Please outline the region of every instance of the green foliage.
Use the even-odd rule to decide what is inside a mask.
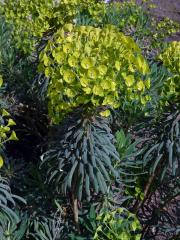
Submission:
[[[31,59],[24,56],[18,52],[13,41],[12,31],[12,27],[9,24],[5,23],[5,19],[1,16],[0,17],[0,74],[3,78],[5,82],[4,87],[4,93],[7,91],[15,91],[17,96],[22,98],[29,90],[30,84],[32,84],[33,73],[34,67],[31,63]]]
[[[9,221],[9,218],[4,215],[3,218],[3,220],[0,225],[0,236],[2,240],[20,240],[24,238],[26,229],[27,219],[23,219],[24,221],[22,222],[21,223],[22,217],[20,221],[20,216],[17,213],[17,216],[19,219],[18,221]]]
[[[86,11],[93,17],[97,19],[100,13],[104,11],[104,4],[95,0],[61,0],[62,1],[44,0],[36,1],[34,0],[30,2],[30,4],[28,0],[19,0],[15,1],[11,0],[5,0],[1,5],[0,11],[5,17],[7,22],[13,25],[13,36],[17,47],[21,49],[26,53],[31,53],[32,50],[34,50],[37,41],[41,40],[42,37],[47,33],[56,31],[59,27],[68,22],[72,22],[75,17],[79,12]]]
[[[1,237],[5,236],[8,237],[8,231],[5,231],[4,226],[9,227],[7,226],[13,224],[17,225],[20,220],[17,213],[16,214],[15,208],[16,204],[15,201],[19,200],[22,204],[22,202],[25,203],[24,199],[18,196],[11,193],[11,189],[10,189],[8,180],[0,176],[0,236],[2,240],[3,238]],[[7,237],[6,239],[8,239]]]
[[[10,115],[8,111],[4,109],[0,109],[0,169],[3,165],[3,157],[2,157],[4,149],[4,145],[9,141],[14,140],[18,140],[17,136],[16,135],[15,131],[12,131],[11,128],[12,126],[16,125],[16,124],[13,119],[10,118]],[[1,75],[0,78],[0,88],[3,82]]]
[[[126,36],[118,31],[114,26],[108,26],[102,29],[89,26],[85,26],[75,27],[71,24],[67,24],[54,35],[53,39],[50,40],[44,50],[40,55],[40,60],[39,71],[44,71],[45,75],[50,78],[48,90],[49,106],[49,114],[54,123],[58,123],[67,112],[71,111],[75,108],[84,105],[91,110],[95,107],[104,106],[110,106],[115,109],[120,106],[123,108],[134,108],[138,105],[145,105],[149,98],[145,90],[150,87],[150,81],[148,78],[149,68],[138,47],[131,38]],[[108,116],[107,110],[101,115]]]
[[[157,113],[157,112],[160,113],[160,109],[162,111],[164,110],[160,106],[160,104],[163,98],[162,91],[163,88],[165,83],[170,75],[170,74],[166,67],[156,62],[153,62],[150,66],[151,71],[150,76],[151,82],[151,86],[149,92],[149,94],[151,98],[151,100],[148,107],[149,107],[148,111],[147,111],[150,116],[151,114],[153,118]]]
[[[61,138],[57,139],[54,144],[50,146],[50,150],[43,154],[42,159],[42,164],[46,164],[48,167],[48,176],[49,181],[53,181],[55,187],[65,194],[70,191],[80,200],[86,196],[89,201],[92,194],[92,188],[97,193],[102,192],[100,193],[106,194],[109,186],[111,177],[116,178],[118,175],[112,164],[112,158],[119,160],[118,154],[113,144],[114,138],[108,125],[108,121],[102,118],[93,116],[88,118],[79,118],[73,119],[72,116],[64,126],[64,132],[60,133]]]
[[[180,129],[179,126],[180,116],[178,111],[175,106],[169,106],[157,119],[153,118],[148,118],[143,120],[143,124],[136,129],[136,134],[146,136],[147,140],[145,143],[145,151],[142,156],[144,167],[147,173],[141,177],[141,181],[143,184],[140,191],[144,193],[144,198],[136,202],[134,206],[134,212],[138,213],[138,214],[141,219],[144,226],[144,239],[150,239],[164,235],[165,239],[171,238],[174,239],[178,238],[178,225],[176,221],[176,218],[178,214],[177,205],[179,193],[179,161],[180,157],[179,152],[180,147],[179,142],[180,137],[179,133]],[[173,213],[172,215],[171,209],[173,209]],[[141,215],[143,211],[145,214]]]
[[[164,48],[165,44],[165,39],[170,36],[178,32],[180,27],[179,23],[175,22],[168,18],[159,19],[155,17],[153,18],[149,12],[154,10],[152,9],[157,7],[149,1],[143,1],[137,5],[135,1],[131,1],[126,1],[109,4],[106,5],[106,10],[103,18],[101,23],[102,25],[107,24],[112,24],[118,27],[119,30],[123,32],[127,35],[130,35],[134,39],[148,59],[152,59]],[[90,20],[89,19],[89,24],[92,24]]]
[[[155,32],[153,37],[154,37],[155,40],[156,38],[156,44],[158,44],[158,41],[161,40],[161,41],[165,39],[166,37],[171,36],[179,31],[179,28],[180,26],[178,22],[174,22],[174,21],[166,17],[165,18],[158,22],[157,25],[156,24],[155,20],[153,24],[154,26],[156,25],[156,32]]]
[[[56,224],[55,219],[44,217],[42,216],[31,218],[26,214],[18,216],[21,219],[17,222],[13,221],[14,222],[9,222],[8,218],[4,217],[2,224],[1,226],[0,224],[0,234],[1,240],[19,240],[28,239],[45,240],[49,240],[60,239],[60,237],[63,237],[63,234],[60,234],[61,228],[61,226],[55,226]]]
[[[146,24],[149,19],[149,15],[148,17],[145,10],[141,5],[138,5],[134,2],[136,1],[131,0],[131,1],[118,2],[109,4],[106,7],[106,11],[103,19],[102,20],[103,24],[112,24],[117,26],[121,31],[126,31],[124,30],[133,27],[131,26],[139,28],[137,31],[141,31],[144,26],[145,29],[145,25],[147,28],[147,24]]]
[[[149,13],[150,6],[145,0],[142,5],[136,5],[135,1],[125,1],[121,3],[105,4],[101,1],[91,0],[56,0],[31,0],[5,0],[0,3],[0,74],[0,86],[5,81],[5,87],[0,89],[0,146],[0,166],[4,164],[0,172],[0,240],[21,240],[26,239],[43,240],[74,239],[78,240],[101,239],[119,240],[132,239],[154,239],[164,232],[169,239],[178,235],[177,218],[175,210],[179,193],[179,184],[178,179],[180,139],[179,130],[179,112],[176,107],[179,100],[179,42],[173,42],[158,59],[154,57],[167,46],[163,39],[177,31],[179,25],[165,18],[161,20],[153,18]],[[13,112],[13,121],[7,111],[6,102],[14,103],[8,111]],[[23,196],[27,203],[25,207],[19,195]],[[13,129],[17,132],[20,141],[14,142],[17,138]],[[39,159],[41,155],[42,164],[39,169]],[[41,85],[42,92],[35,87]],[[37,91],[40,99],[34,97]],[[49,112],[45,109],[48,102]],[[167,113],[165,106],[169,103]]]
[[[7,237],[4,239],[8,239],[8,231],[4,231],[3,227],[6,222],[7,221],[8,221],[8,225],[12,224],[16,224],[19,222],[19,218],[15,211],[16,203],[15,201],[18,200],[25,203],[24,199],[16,195],[12,194],[10,186],[8,179],[4,178],[1,174],[1,171],[0,174],[0,238],[3,239],[3,237]],[[15,131],[11,131],[11,127],[17,124],[10,117],[10,115],[8,111],[4,109],[0,109],[0,168],[3,166],[4,162],[4,156],[5,144],[10,141],[13,140],[18,140]],[[0,78],[0,88],[2,85],[3,81],[1,75]]]
[[[180,50],[180,42],[179,42],[173,41],[175,42],[171,42],[167,48],[165,50],[159,57],[163,62],[163,63],[167,68],[170,72],[171,76],[165,81],[162,91],[162,101],[165,102],[166,106],[169,102],[172,103],[179,103],[180,95]]]
[[[172,73],[176,75],[176,76],[180,74],[180,42],[174,41],[175,42],[171,42],[168,47],[160,56],[159,58],[163,61],[163,63]]]
[[[81,225],[81,228],[83,228],[81,235],[79,235],[73,232],[74,233],[69,234],[70,239],[73,240],[85,240],[92,239],[94,235],[97,228],[97,222],[96,217],[97,219],[97,213],[95,208],[94,205],[90,205],[90,207],[87,212],[86,215],[82,214],[82,218],[80,215],[79,220],[79,221]]]
[[[141,230],[141,226],[138,220],[134,214],[130,213],[127,209],[123,208],[119,208],[115,210],[110,212],[106,211],[97,216],[98,225],[99,225],[96,230],[96,232],[93,239],[99,240],[103,240],[107,239],[111,240],[113,239],[122,240],[140,240],[141,238],[141,234],[137,233]]]
[[[144,164],[147,165],[150,161],[151,165],[150,172],[151,174],[157,172],[157,171],[159,167],[162,169],[161,174],[159,174],[161,180],[163,180],[168,172],[173,176],[177,176],[178,174],[178,169],[180,153],[179,151],[180,149],[180,141],[179,143],[180,135],[180,117],[179,112],[180,111],[176,110],[175,111],[168,113],[167,112],[167,116],[165,115],[160,119],[158,119],[158,122],[155,128],[151,134],[155,133],[156,135],[148,145],[148,149],[146,151],[144,155]]]
[[[15,132],[13,131],[11,131],[10,127],[16,125],[16,123],[12,120],[14,119],[9,118],[9,114],[10,115],[5,109],[2,109],[1,112],[1,116],[0,121],[1,119],[0,132],[0,146],[3,147],[1,146],[7,142],[7,141],[12,140],[18,140],[18,139]]]
[[[134,196],[137,198],[143,199],[144,195],[141,191],[141,186],[139,180],[139,176],[143,174],[144,174],[143,163],[141,159],[142,156],[145,149],[143,147],[139,147],[142,145],[143,141],[142,139],[133,139],[132,135],[130,134],[125,135],[125,134],[122,128],[121,131],[116,132],[116,147],[120,157],[120,161],[116,163],[115,168],[118,169],[121,177],[121,182],[123,183],[125,190],[125,194],[127,194],[130,198],[130,196]]]

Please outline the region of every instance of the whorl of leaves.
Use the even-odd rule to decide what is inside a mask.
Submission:
[[[2,233],[2,229],[1,228],[6,218],[10,219],[8,220],[14,222],[15,220],[16,224],[19,220],[19,219],[17,215],[14,210],[15,204],[16,206],[15,199],[21,200],[19,201],[24,202],[24,200],[20,197],[12,194],[10,189],[8,180],[4,178],[0,177],[0,237]]]
[[[180,114],[179,110],[175,109],[172,111],[166,112],[163,116],[158,122],[149,124],[150,128],[146,128],[150,137],[150,139],[147,145],[147,149],[144,155],[144,165],[147,166],[151,165],[150,174],[157,174],[161,176],[160,180],[163,180],[167,173],[173,176],[178,176],[179,172],[180,156]]]
[[[104,194],[107,192],[109,183],[111,177],[117,177],[117,172],[113,167],[112,160],[113,158],[119,160],[119,156],[113,143],[114,139],[108,124],[108,120],[99,117],[81,118],[74,118],[72,117],[63,127],[64,132],[59,136],[59,140],[56,139],[55,144],[50,147],[50,150],[45,153],[42,157],[42,165],[48,165],[48,180],[54,182],[56,187],[57,188],[61,187],[61,191],[65,194],[69,190],[77,195],[80,200],[84,192],[89,200],[93,189],[98,193],[100,192]]]
[[[128,188],[132,188],[136,187],[137,183],[137,181],[140,175],[144,174],[143,164],[141,159],[144,151],[145,150],[143,146],[142,147],[143,141],[143,139],[140,139],[134,140],[132,135],[128,133],[126,136],[122,128],[121,131],[116,132],[116,147],[121,159],[119,163],[116,164],[116,167],[119,171],[121,177],[121,181],[124,186]],[[139,144],[141,147],[137,148]]]

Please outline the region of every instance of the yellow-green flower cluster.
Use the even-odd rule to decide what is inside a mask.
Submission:
[[[165,51],[159,57],[163,62],[163,63],[168,69],[172,75],[172,76],[167,79],[163,87],[162,92],[162,96],[164,100],[171,101],[178,103],[179,103],[180,97],[180,42],[176,41],[172,42],[171,42]]]
[[[63,116],[74,108],[84,105],[88,105],[90,109],[100,106],[110,106],[113,108],[117,108],[133,102],[144,104],[150,99],[146,94],[145,89],[150,87],[150,81],[148,78],[149,68],[147,63],[141,54],[140,50],[133,39],[119,32],[116,27],[109,25],[102,29],[89,26],[74,26],[71,24],[67,24],[60,29],[48,43],[44,50],[40,55],[40,60],[39,71],[44,72],[46,77],[50,78],[48,90],[49,106],[49,113],[55,122],[59,122]],[[107,111],[103,114],[108,115]]]
[[[13,25],[14,29],[13,33],[15,42],[18,48],[20,48],[25,52],[30,52],[33,50],[38,39],[41,40],[42,36],[51,32],[56,31],[56,29],[62,25],[67,22],[72,22],[77,13],[86,10],[90,15],[96,19],[97,19],[100,13],[101,15],[105,8],[104,3],[93,0],[30,0],[5,0],[0,3],[0,10],[1,14],[5,16],[6,21]]]
[[[1,110],[0,121],[0,150],[6,142],[12,140],[18,140],[17,136],[16,135],[15,131],[11,131],[11,126],[15,125],[15,122],[10,118],[9,117],[10,114],[4,109]],[[3,165],[3,158],[1,154],[0,155],[0,169]]]
[[[11,126],[16,125],[14,121],[10,118],[10,114],[4,109],[0,109],[0,150],[2,149],[4,144],[8,141],[13,140],[18,140],[18,139],[16,135],[15,131],[11,131]],[[0,169],[3,165],[3,158],[1,154],[0,155]],[[1,87],[3,82],[2,77],[0,74],[0,87]],[[0,152],[2,152],[1,150]]]

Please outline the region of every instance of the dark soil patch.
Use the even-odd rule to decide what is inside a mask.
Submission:
[[[156,8],[155,8],[151,10],[151,14],[156,17],[161,19],[162,18],[167,17],[173,20],[174,21],[178,22],[180,25],[180,0],[151,0],[152,3],[156,4]],[[174,41],[180,41],[180,31],[179,29],[179,33],[178,33],[167,40]],[[115,0],[113,1],[126,2],[130,0],[128,0]],[[138,4],[141,4],[142,2],[142,0],[136,0]]]
[[[180,0],[153,0],[153,1],[157,6],[157,8],[152,11],[154,12],[152,12],[155,16],[162,17],[168,17],[175,21],[176,21],[180,23]]]

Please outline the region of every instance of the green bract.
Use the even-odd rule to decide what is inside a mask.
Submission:
[[[0,3],[0,12],[4,15],[7,22],[13,24],[14,28],[14,39],[16,43],[17,47],[21,48],[25,52],[31,52],[34,48],[37,40],[40,40],[42,37],[48,35],[44,33],[54,32],[60,26],[68,22],[72,22],[77,14],[83,11],[87,11],[87,13],[95,19],[99,19],[97,17],[105,11],[104,3],[93,0],[37,0],[39,1],[34,0],[28,1],[30,0],[4,0],[3,3]]]
[[[109,106],[113,108],[124,107],[129,104],[137,103],[145,104],[148,99],[145,89],[150,87],[148,78],[149,68],[147,63],[141,54],[140,50],[133,39],[119,32],[116,27],[109,25],[102,29],[89,26],[74,26],[71,24],[67,24],[60,29],[48,43],[44,50],[40,53],[40,61],[39,70],[44,72],[46,76],[50,78],[48,90],[49,106],[49,114],[55,123],[59,122],[66,113],[72,111],[72,109],[86,104],[90,110],[100,106]]]
[[[161,54],[159,58],[163,61],[163,63],[168,69],[172,75],[165,81],[162,91],[162,94],[163,100],[168,101],[179,103],[180,93],[180,42],[174,41],[175,42],[171,42],[166,50]]]

